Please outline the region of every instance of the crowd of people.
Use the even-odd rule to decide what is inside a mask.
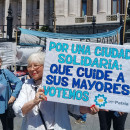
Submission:
[[[8,104],[13,103],[13,109],[17,117],[18,116],[23,117],[22,126],[21,125],[21,130],[71,130],[71,126],[68,112],[75,115],[80,118],[76,120],[82,119],[86,122],[86,113],[93,114],[91,115],[98,113],[99,117],[100,125],[100,129],[103,130],[110,130],[111,125],[111,121],[113,118],[113,124],[114,130],[124,130],[125,121],[127,116],[127,113],[109,111],[105,110],[100,110],[97,106],[93,105],[90,107],[80,106],[61,103],[47,101],[47,97],[45,96],[44,91],[42,85],[42,79],[44,66],[45,52],[38,52],[30,55],[27,62],[28,77],[24,78],[24,80],[21,80],[17,77],[10,71],[7,69],[0,69],[0,85],[4,85],[4,89],[2,92],[0,96],[0,118],[3,128],[3,130],[13,130],[13,118],[8,118],[7,115],[7,108]],[[11,88],[12,90],[10,83],[16,84],[12,91]],[[2,65],[2,58],[0,58],[0,68]]]

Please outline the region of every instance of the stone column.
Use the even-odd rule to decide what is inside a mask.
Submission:
[[[33,1],[32,0],[28,0],[28,10],[27,14],[28,16],[27,20],[27,24],[32,25],[33,22],[34,24],[33,18],[33,14],[32,16],[33,12]]]
[[[64,4],[65,0],[55,0],[55,9],[56,13],[55,11],[56,15],[56,16],[61,17],[62,16],[63,18],[64,14]]]
[[[0,22],[3,26],[3,10],[4,6],[2,5],[4,4],[1,0],[0,2]],[[1,27],[0,30],[1,32]]]
[[[77,9],[76,15],[77,17],[81,17],[81,13],[82,15],[81,10],[81,0],[77,0],[77,7],[76,11]]]
[[[40,1],[39,5],[40,3],[39,16],[39,25],[44,25],[44,0],[40,0]]]
[[[17,12],[18,10],[17,1],[13,1],[11,4],[13,13],[13,15],[12,13],[13,17],[14,21],[13,19],[13,25],[17,25],[18,21]]]
[[[22,25],[26,25],[26,16],[27,12],[26,14],[27,10],[27,8],[26,10],[27,6],[26,8],[27,2],[26,0],[22,0],[22,6],[21,19],[21,24],[22,28],[26,28],[26,26],[22,26]]]
[[[64,0],[64,16],[67,17],[68,17],[68,0]]]
[[[107,4],[106,0],[99,0],[98,3],[98,13],[106,13],[107,11]]]
[[[8,10],[10,2],[10,0],[5,0],[5,18],[4,25],[7,25],[7,20],[6,19],[8,15]],[[5,30],[6,30],[6,29],[5,28]]]
[[[93,15],[96,16],[97,14],[97,0],[93,0]]]
[[[5,12],[4,21],[4,25],[7,25],[7,22],[8,10],[10,2],[10,0],[5,0]],[[8,32],[4,33],[3,37],[6,38],[7,37],[7,33]],[[4,31],[8,30],[7,29],[7,26],[4,26]]]
[[[108,0],[108,2],[107,7],[108,5],[107,10],[107,15],[111,15],[111,7],[112,9],[111,4],[111,0]]]
[[[76,4],[75,0],[69,0],[69,16],[75,16],[76,11],[75,10],[75,4]]]

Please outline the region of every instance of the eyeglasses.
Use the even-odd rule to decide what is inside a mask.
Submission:
[[[40,67],[44,65],[34,64],[32,65],[27,66],[28,69],[32,69],[32,68],[36,70],[40,68]]]

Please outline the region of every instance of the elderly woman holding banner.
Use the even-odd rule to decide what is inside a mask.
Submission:
[[[68,111],[69,111],[76,114],[80,114],[87,113],[94,114],[98,112],[99,110],[94,104],[91,108],[82,106],[69,105],[65,104],[47,101],[47,99],[45,95],[44,96],[44,91],[41,85],[42,81],[43,69],[45,53],[41,52],[36,52],[38,53],[33,53],[28,59],[28,67],[27,67],[29,74],[32,78],[33,79],[30,79],[25,83],[23,85],[19,95],[17,99],[14,104],[13,108],[15,111],[16,115],[19,115],[23,117],[22,130],[71,130],[70,120],[68,115]]]

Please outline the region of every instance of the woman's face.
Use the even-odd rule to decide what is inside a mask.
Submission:
[[[36,63],[32,63],[30,64],[29,64],[27,68],[28,70],[28,72],[31,77],[32,78],[36,81],[42,79],[43,71],[43,65],[41,64]]]

